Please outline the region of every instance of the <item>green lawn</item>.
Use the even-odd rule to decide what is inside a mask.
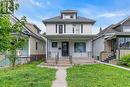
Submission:
[[[100,64],[96,64],[94,65],[90,65],[74,66],[73,68],[69,68],[67,71],[67,79],[69,87],[130,87],[130,71],[128,71],[121,69],[110,66]]]
[[[55,69],[42,68],[35,66],[41,62],[33,62],[33,63],[22,65],[16,68],[15,70],[7,69],[0,70],[0,87],[51,87],[52,81],[53,80],[55,79],[55,75],[56,71]]]

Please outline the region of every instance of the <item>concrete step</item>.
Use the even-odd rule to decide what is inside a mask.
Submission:
[[[82,58],[75,59],[77,58],[73,59],[72,60],[72,64],[91,64],[95,63],[93,64],[97,63],[94,59],[90,58],[92,59],[88,58],[84,59],[86,58],[82,59]],[[62,66],[63,65],[70,65],[71,63],[70,64],[70,59],[66,59],[68,58],[64,59],[59,59],[57,63],[58,66],[58,64]],[[53,66],[54,65],[55,67],[56,63],[56,60],[54,59],[49,59],[48,58],[47,63]]]
[[[58,64],[70,64],[70,60],[68,59],[59,59],[58,62]],[[45,61],[48,63],[56,63],[56,60],[54,59],[49,59]]]
[[[111,60],[108,62],[111,64],[115,64],[115,65],[119,63],[119,61],[115,59]]]
[[[61,64],[49,63],[45,63],[41,65],[46,66],[64,66],[62,67],[68,66],[72,66],[72,64]]]

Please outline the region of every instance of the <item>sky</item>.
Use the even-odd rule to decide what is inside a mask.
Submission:
[[[42,20],[50,18],[56,16],[60,15],[60,11],[63,10],[69,9],[78,10],[78,15],[81,16],[92,19],[94,19],[96,22],[93,27],[92,30],[93,34],[95,34],[99,32],[100,26],[103,29],[108,26],[112,24],[114,24],[129,16],[130,16],[130,0],[18,0],[18,1],[20,5],[19,9],[13,14],[17,17],[20,18],[23,16],[26,16],[28,22],[30,22],[36,24],[44,33],[46,30],[46,29],[43,23],[42,24]]]

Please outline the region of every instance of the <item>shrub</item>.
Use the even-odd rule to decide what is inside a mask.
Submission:
[[[122,57],[121,56],[120,63],[121,65],[130,66],[130,54],[126,55]]]

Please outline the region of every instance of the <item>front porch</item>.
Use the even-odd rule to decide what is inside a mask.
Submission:
[[[121,57],[125,55],[130,54],[130,34],[124,33],[118,33],[110,37],[107,37],[105,40],[105,48],[104,52],[101,53],[100,56],[101,54],[101,58],[102,62],[104,60],[110,59],[109,60],[117,59],[115,60],[120,60]]]
[[[60,64],[77,64],[82,62],[82,64],[84,60],[84,62],[88,62],[91,61],[92,57],[92,40],[90,40],[94,37],[93,36],[87,35],[50,35],[46,36],[47,38],[46,55],[47,53],[46,58],[46,62],[50,63],[48,62],[53,61],[53,63]]]
[[[79,65],[86,64],[97,64],[98,62],[92,58],[71,58],[73,59],[65,58],[67,59],[63,58],[65,59],[57,59],[59,60],[55,59],[48,59],[45,61],[47,62],[40,65],[45,66],[64,66],[62,67],[67,66],[77,65],[81,64]]]

